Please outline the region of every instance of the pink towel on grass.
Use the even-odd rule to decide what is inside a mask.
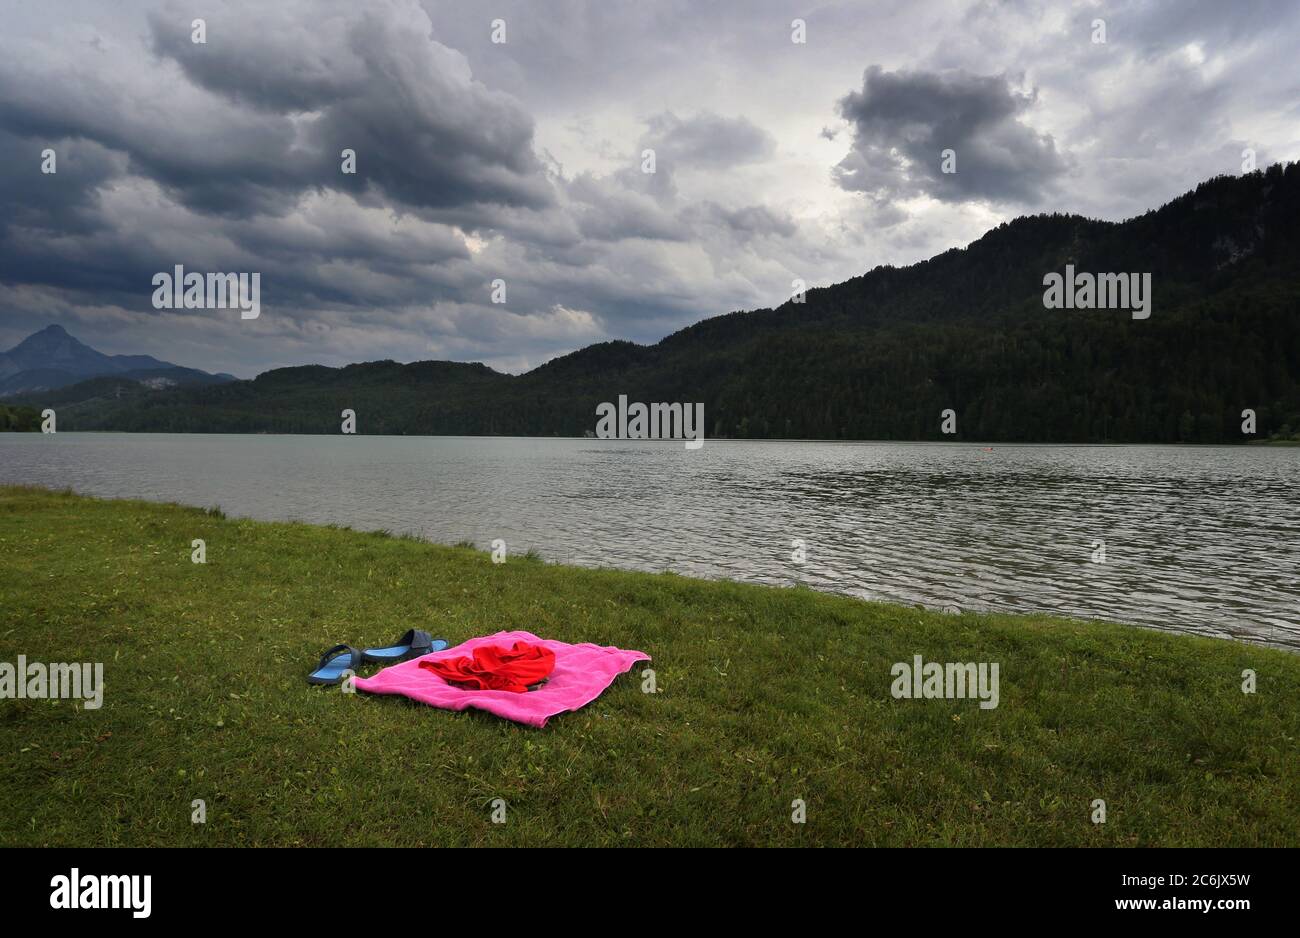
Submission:
[[[457,711],[472,707],[488,711],[503,718],[541,728],[551,716],[580,708],[599,696],[619,674],[626,672],[638,661],[650,661],[650,656],[638,651],[629,651],[587,643],[573,644],[539,638],[526,631],[512,631],[471,639],[460,645],[385,668],[373,677],[355,679],[354,685],[358,690],[376,694],[400,694],[431,706]],[[456,687],[431,671],[419,667],[420,662],[471,655],[475,646],[493,644],[509,647],[517,640],[542,645],[555,653],[555,665],[547,683],[537,690],[521,693],[502,690],[475,690]]]

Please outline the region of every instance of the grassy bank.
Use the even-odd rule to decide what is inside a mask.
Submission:
[[[1035,616],[947,615],[823,594],[658,575],[574,569],[521,558],[495,566],[484,552],[339,529],[235,520],[195,509],[0,487],[0,661],[103,661],[106,687],[101,710],[85,710],[72,701],[0,700],[0,844],[798,845],[1300,845],[1300,656],[1241,644]],[[643,694],[638,667],[582,711],[557,717],[543,731],[519,727],[481,713],[449,714],[402,700],[310,687],[302,679],[322,649],[337,642],[380,645],[411,626],[457,641],[501,629],[524,628],[545,637],[637,648],[652,655],[660,694]],[[1000,706],[982,711],[974,700],[894,700],[889,667],[916,654],[928,661],[1000,662]],[[207,541],[207,565],[189,560],[194,538]],[[1241,671],[1258,672],[1258,693],[1242,694]],[[507,824],[491,824],[491,801],[507,802]],[[191,824],[192,799],[206,800],[207,823]],[[790,822],[792,800],[807,802],[807,824]],[[1092,824],[1090,804],[1106,800],[1107,823]]]

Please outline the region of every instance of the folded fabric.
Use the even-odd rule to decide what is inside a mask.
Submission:
[[[545,679],[553,671],[556,656],[552,650],[541,645],[518,641],[508,647],[493,645],[481,645],[475,648],[472,655],[440,660],[421,660],[418,666],[439,676],[454,685],[476,689],[504,690],[516,693],[528,692],[528,687]]]
[[[354,679],[354,687],[361,691],[376,694],[398,694],[435,707],[456,711],[472,708],[485,710],[503,718],[541,728],[553,715],[578,709],[595,699],[621,674],[629,670],[636,662],[651,660],[645,653],[585,643],[574,644],[542,639],[526,631],[511,631],[472,639],[458,646],[383,669],[373,677]],[[508,690],[470,689],[454,686],[438,673],[421,667],[425,662],[440,662],[470,656],[481,646],[511,647],[516,641],[539,646],[554,652],[554,666],[545,685],[535,691],[520,694]]]

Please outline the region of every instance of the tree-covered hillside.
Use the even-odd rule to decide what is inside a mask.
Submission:
[[[318,366],[283,369],[225,385],[152,391],[141,385],[109,396],[78,385],[59,401],[59,428],[228,432],[339,432],[341,409],[354,409],[360,433],[579,435],[594,428],[597,403],[618,400],[705,402],[707,433],[714,437],[941,439],[940,411],[956,411],[958,438],[993,441],[1242,442],[1242,410],[1256,411],[1258,438],[1300,433],[1300,163],[1238,177],[1216,177],[1159,209],[1118,224],[1060,215],[1026,217],[1001,225],[972,244],[905,268],[880,267],[844,283],[807,292],[806,302],[707,319],[647,347],[614,341],[585,348],[519,376],[503,375],[478,364],[374,362],[335,369]],[[1081,272],[1152,273],[1154,297],[1150,319],[1133,320],[1127,311],[1046,309],[1042,277],[1069,264]]]

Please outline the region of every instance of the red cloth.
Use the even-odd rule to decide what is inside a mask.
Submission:
[[[555,665],[555,653],[547,647],[517,640],[508,649],[499,645],[481,645],[474,648],[472,657],[466,656],[450,659],[420,661],[418,667],[440,676],[450,683],[471,689],[488,690],[503,690],[519,693],[526,692],[529,685],[535,684],[550,675]]]

